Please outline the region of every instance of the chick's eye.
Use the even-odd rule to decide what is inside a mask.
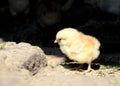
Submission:
[[[59,41],[63,40],[61,39],[60,37]]]
[[[59,41],[63,40],[67,40],[64,38],[59,38]]]

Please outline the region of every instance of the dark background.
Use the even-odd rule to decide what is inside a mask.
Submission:
[[[28,14],[26,15],[25,15],[22,13],[19,14],[15,16],[11,15],[9,11],[9,4],[7,0],[0,0],[0,38],[1,38],[6,41],[25,42],[32,43],[30,44],[46,47],[58,47],[58,45],[54,43],[56,32],[66,27],[72,27],[77,29],[87,34],[92,35],[99,39],[101,43],[101,52],[106,53],[115,53],[120,51],[120,21],[117,21],[117,19],[119,15],[113,14],[102,10],[97,7],[94,7],[90,4],[84,3],[83,0],[74,0],[74,2],[71,7],[67,12],[61,12],[62,18],[61,16],[61,20],[57,24],[50,26],[43,27],[38,23],[37,18],[37,7],[38,0],[30,0],[30,10]],[[64,4],[66,0],[58,0],[58,3],[62,5],[63,4]],[[44,1],[48,1],[50,0],[46,0]]]

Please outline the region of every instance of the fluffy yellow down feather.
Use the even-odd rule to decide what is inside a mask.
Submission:
[[[58,43],[60,47],[60,49],[64,55],[65,54],[69,59],[79,62],[81,64],[87,63],[88,64],[88,68],[87,68],[86,72],[88,72],[92,70],[91,65],[92,61],[98,58],[98,57],[100,53],[99,48],[100,48],[100,44],[99,40],[96,40],[98,39],[92,36],[88,35],[87,35],[73,28],[65,28],[57,32],[55,41],[54,42],[54,43]]]

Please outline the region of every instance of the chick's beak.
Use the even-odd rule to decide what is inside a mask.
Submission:
[[[55,39],[54,43],[58,43],[57,39],[56,41]]]

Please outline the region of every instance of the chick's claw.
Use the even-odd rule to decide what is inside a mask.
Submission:
[[[85,71],[84,64],[82,64],[79,66],[71,69],[74,70],[81,72],[88,73],[92,71],[93,71],[95,70],[91,68],[91,64],[88,64],[88,66],[86,70]]]
[[[89,63],[88,66],[87,70],[84,71],[84,73],[88,73],[92,71],[93,71],[95,70],[91,68],[91,63]]]

